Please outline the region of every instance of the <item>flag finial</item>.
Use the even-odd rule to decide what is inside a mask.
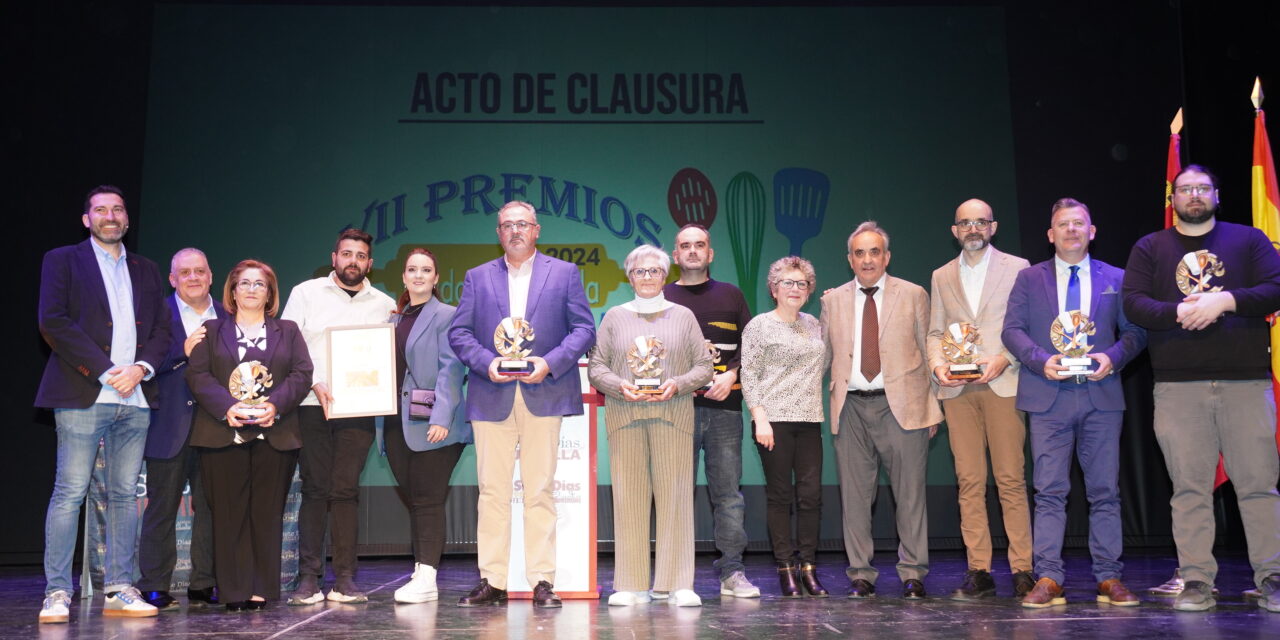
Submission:
[[[1264,97],[1260,81],[1260,77],[1255,77],[1255,83],[1251,95],[1251,100],[1256,110],[1257,109],[1261,109],[1261,105],[1263,101]]]
[[[1178,135],[1183,127],[1183,109],[1179,108],[1172,121],[1171,120],[1170,129],[1171,135]]]

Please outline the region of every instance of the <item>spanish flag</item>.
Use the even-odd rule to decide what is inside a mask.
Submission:
[[[1276,247],[1280,251],[1280,195],[1274,163],[1265,125],[1265,117],[1261,105],[1263,98],[1260,79],[1256,79],[1251,97],[1256,110],[1251,180],[1253,225],[1264,232]],[[1269,317],[1271,321],[1271,365],[1276,396],[1280,398],[1280,325],[1276,322],[1278,314],[1274,313]],[[1280,427],[1277,431],[1277,444],[1280,448]]]
[[[1174,225],[1174,212],[1172,202],[1172,189],[1174,181],[1181,170],[1180,151],[1180,133],[1182,126],[1182,109],[1180,108],[1176,114],[1170,126],[1171,135],[1169,140],[1166,169],[1164,228],[1168,228]]]

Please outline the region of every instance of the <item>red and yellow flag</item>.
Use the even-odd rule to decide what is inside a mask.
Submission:
[[[1260,80],[1256,78],[1252,98],[1256,111],[1251,180],[1253,225],[1264,232],[1275,246],[1280,251],[1280,193],[1273,159],[1265,125],[1265,116],[1261,107],[1262,95]],[[1276,313],[1270,315],[1271,325],[1271,362],[1273,382],[1277,397],[1280,397],[1280,325],[1276,321]],[[1280,448],[1280,427],[1277,431],[1277,444]]]
[[[1180,108],[1176,114],[1170,126],[1171,135],[1169,141],[1166,168],[1165,203],[1164,218],[1164,228],[1168,228],[1174,225],[1174,214],[1172,202],[1172,191],[1173,183],[1181,169],[1180,148],[1180,131],[1182,127],[1182,109]]]

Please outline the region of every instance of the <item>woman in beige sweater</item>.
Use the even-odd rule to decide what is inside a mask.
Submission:
[[[608,600],[611,606],[627,606],[650,601],[650,503],[656,503],[657,545],[652,591],[668,595],[677,606],[701,606],[701,600],[692,589],[694,572],[693,508],[694,465],[691,453],[694,423],[693,392],[712,379],[712,362],[695,317],[688,309],[665,300],[662,290],[670,265],[667,255],[651,245],[640,245],[627,256],[624,267],[636,297],[632,301],[610,309],[602,320],[590,358],[589,379],[593,386],[606,396],[605,417],[609,442],[614,508],[615,554],[614,592]]]

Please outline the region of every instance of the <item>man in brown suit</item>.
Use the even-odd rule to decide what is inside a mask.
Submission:
[[[873,597],[878,571],[871,564],[874,549],[871,528],[871,508],[877,494],[879,466],[885,466],[896,504],[896,522],[900,539],[898,573],[904,585],[904,599],[922,599],[925,595],[923,580],[928,571],[928,536],[925,498],[928,443],[943,415],[931,391],[926,346],[929,298],[923,287],[885,274],[890,259],[888,234],[873,221],[862,223],[848,239],[849,261],[856,278],[822,297],[822,325],[831,353],[830,418],[841,492],[844,540],[849,563],[846,573],[851,581],[851,598]]]
[[[967,551],[968,567],[963,584],[952,594],[956,600],[970,600],[994,596],[997,590],[991,576],[992,544],[986,506],[988,448],[1001,504],[1015,594],[1020,599],[1033,587],[1030,522],[1026,488],[1024,451],[1026,431],[1022,412],[1015,407],[1019,365],[1000,341],[1007,301],[1017,273],[1028,266],[1027,260],[998,251],[990,242],[998,227],[990,205],[978,199],[969,199],[957,208],[951,231],[962,247],[962,254],[933,272],[931,288],[931,314],[928,338],[929,363],[939,386],[938,393],[946,418],[956,470],[962,534]],[[943,350],[944,336],[955,340],[956,326],[964,322],[978,329],[979,343],[976,347],[981,374],[976,380],[953,379]]]

